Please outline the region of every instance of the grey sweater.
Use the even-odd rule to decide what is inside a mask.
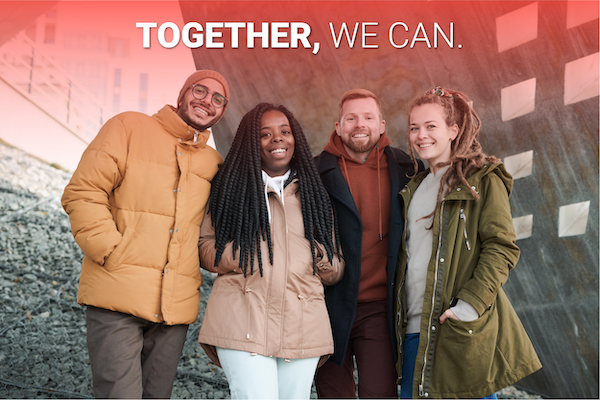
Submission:
[[[433,234],[431,229],[433,217],[423,218],[434,211],[436,204],[437,196],[442,177],[449,167],[444,167],[435,173],[431,172],[427,175],[417,189],[409,205],[407,219],[406,244],[407,258],[408,262],[406,276],[407,308],[408,325],[406,333],[419,333],[427,275],[427,266],[432,255],[433,241]],[[451,309],[460,320],[467,321],[473,321],[479,317],[477,311],[468,303],[459,299],[457,304]]]

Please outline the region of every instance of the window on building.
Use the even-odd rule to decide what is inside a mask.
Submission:
[[[120,97],[121,87],[121,82],[122,76],[121,78],[122,73],[121,69],[115,69],[114,77],[113,92],[113,100],[112,102],[113,112],[117,113],[121,111],[120,108],[120,101],[121,95]]]
[[[148,91],[149,76],[148,73],[140,73],[139,100],[139,107],[138,107],[140,112],[147,113]]]

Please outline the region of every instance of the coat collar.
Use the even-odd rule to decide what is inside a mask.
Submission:
[[[338,164],[338,157],[324,150],[316,159],[317,169],[320,175],[324,185],[331,197],[336,199],[350,209],[358,216],[358,211],[354,202],[352,195]]]
[[[184,144],[196,147],[205,147],[210,136],[210,131],[207,129],[201,131],[185,123],[185,121],[176,113],[176,109],[169,105],[165,105],[162,109],[157,112],[152,117],[159,122],[168,133],[178,139]],[[194,141],[194,137],[197,136],[195,143]]]
[[[511,191],[512,193],[513,181],[512,176],[507,172],[504,164],[500,161],[493,163],[484,165],[481,169],[470,172],[467,178],[467,181],[472,188],[477,192],[479,192],[480,183],[483,177],[494,172],[503,182],[510,197]],[[443,198],[446,200],[457,200],[462,199],[469,200],[474,199],[467,187],[462,183],[461,183]],[[430,168],[416,175],[407,185],[405,189],[408,189],[411,197],[424,178],[429,174]],[[402,192],[405,192],[404,188]]]

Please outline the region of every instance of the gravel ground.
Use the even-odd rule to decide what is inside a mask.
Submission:
[[[82,254],[72,237],[68,217],[60,205],[60,196],[71,175],[1,143],[0,146],[0,398],[92,398],[91,373],[85,340],[85,310],[76,303],[77,285]],[[230,398],[228,387],[223,371],[211,363],[196,341],[200,326],[199,322],[191,325],[179,365],[172,398]],[[204,309],[214,277],[206,272],[201,290],[201,311],[198,321],[202,320]],[[497,394],[499,398],[541,398],[510,386]]]

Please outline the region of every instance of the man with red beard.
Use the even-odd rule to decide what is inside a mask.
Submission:
[[[355,398],[354,360],[358,370],[358,398],[397,398],[397,376],[395,368],[395,354],[393,299],[395,274],[404,223],[401,213],[399,192],[414,173],[412,160],[405,152],[390,146],[378,98],[369,90],[355,89],[344,93],[339,104],[339,119],[335,124],[335,129],[323,151],[315,160],[323,182],[330,195],[337,214],[341,244],[346,264],[346,274],[338,284],[326,288],[326,300],[333,332],[335,353],[316,373],[316,387],[319,398]],[[423,164],[419,162],[419,170],[423,169]]]
[[[124,112],[108,120],[86,150],[62,197],[62,205],[69,215],[74,237],[84,253],[77,302],[86,306],[87,340],[92,373],[95,398],[169,398],[189,324],[196,321],[199,309],[201,277],[197,245],[200,225],[203,218],[212,180],[223,161],[218,152],[207,144],[210,134],[209,128],[221,119],[228,104],[229,88],[225,78],[216,71],[200,70],[188,77],[179,94],[177,108],[167,105],[151,116],[135,112]]]

